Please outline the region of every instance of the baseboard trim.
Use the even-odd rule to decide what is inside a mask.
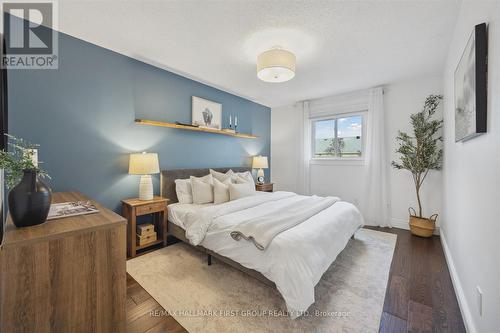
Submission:
[[[468,333],[477,333],[472,316],[471,312],[469,307],[457,272],[449,249],[446,240],[445,234],[442,229],[440,234],[441,242],[446,261],[449,269],[453,287],[458,300],[459,306],[464,322],[465,327]]]
[[[409,223],[409,221],[404,219],[396,218],[391,218],[391,226],[397,228],[406,230],[410,230]],[[438,235],[440,234],[440,230],[439,226],[436,226],[436,228],[434,232],[434,235]]]

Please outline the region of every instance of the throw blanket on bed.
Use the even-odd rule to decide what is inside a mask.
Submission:
[[[212,205],[202,209],[194,213],[187,214],[185,223],[186,235],[192,245],[199,245],[203,240],[208,229],[214,220],[222,216],[228,215],[263,205],[271,205],[277,209],[280,205],[274,205],[275,202],[279,202],[288,198],[297,197],[297,194],[290,192],[279,191],[281,192],[267,193],[260,193],[260,195],[256,195],[243,198],[218,205]]]
[[[265,250],[274,238],[279,234],[303,222],[327,208],[333,205],[340,198],[332,197],[323,197],[314,196],[310,197],[305,197],[299,201],[291,203],[287,206],[282,207],[280,211],[275,212],[247,220],[235,226],[233,231],[230,234],[232,238],[238,241],[242,238],[253,243],[259,250]]]

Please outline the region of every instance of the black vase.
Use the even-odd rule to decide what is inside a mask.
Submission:
[[[14,224],[17,227],[24,227],[36,225],[43,223],[46,221],[50,208],[52,194],[50,188],[40,180],[38,178],[35,170],[26,169],[24,172],[21,182],[11,189],[8,195],[8,201],[10,214]]]

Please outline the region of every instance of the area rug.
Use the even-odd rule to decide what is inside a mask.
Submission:
[[[214,259],[210,267],[206,262],[206,255],[183,243],[176,244],[127,261],[127,271],[165,310],[150,315],[172,315],[188,332],[358,332],[378,332],[390,267],[396,242],[396,235],[365,229],[360,229],[324,275],[315,288],[315,302],[308,310],[307,314],[294,320],[286,316],[284,301],[278,291],[220,261]]]

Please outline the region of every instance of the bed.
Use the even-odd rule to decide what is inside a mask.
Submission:
[[[290,317],[296,318],[305,312],[314,301],[314,288],[322,276],[358,229],[363,226],[363,219],[356,207],[349,203],[340,200],[301,223],[277,235],[265,250],[260,250],[251,242],[244,240],[237,241],[230,236],[235,225],[265,211],[278,214],[285,201],[293,204],[294,200],[302,200],[306,197],[289,192],[257,192],[255,196],[216,205],[212,204],[199,205],[178,203],[175,188],[175,179],[185,179],[191,176],[201,177],[209,173],[209,169],[181,169],[161,171],[161,195],[169,199],[167,234],[175,237],[207,253],[209,265],[212,256],[237,268],[269,285],[275,286],[284,298]],[[250,171],[250,168],[230,168],[236,172]],[[220,172],[226,172],[229,168],[213,169]]]

